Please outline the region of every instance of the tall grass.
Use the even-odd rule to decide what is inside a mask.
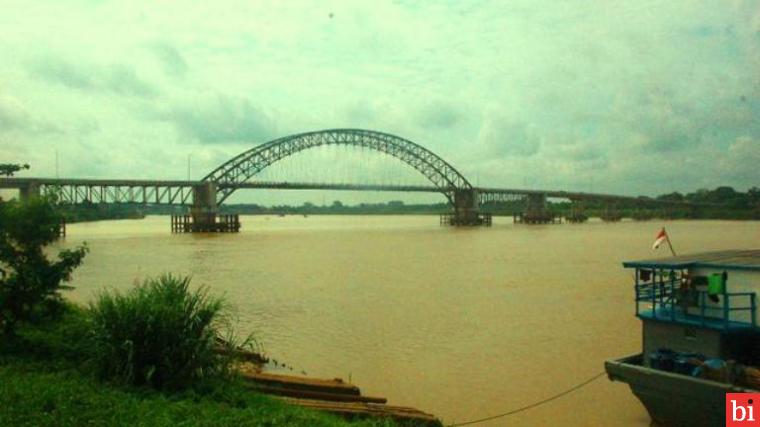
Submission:
[[[229,361],[216,353],[216,338],[222,334],[226,321],[225,303],[220,299],[209,296],[205,287],[193,291],[189,289],[190,279],[165,275],[155,279],[149,279],[125,294],[110,292],[103,293],[89,306],[94,324],[94,349],[95,361],[102,376],[137,386],[147,385],[159,389],[176,389],[184,387],[196,380],[225,373]]]

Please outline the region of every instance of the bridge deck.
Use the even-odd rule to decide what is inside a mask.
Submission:
[[[193,188],[204,185],[205,181],[182,180],[91,179],[87,178],[32,178],[0,178],[0,189],[23,189],[32,186],[57,188],[64,198],[69,197],[73,203],[82,201],[107,202],[110,198],[116,203],[153,203],[190,204]],[[692,203],[684,202],[664,201],[642,196],[636,197],[622,195],[534,189],[496,188],[473,188],[478,194],[481,202],[513,200],[532,195],[542,195],[548,198],[576,200],[594,200],[610,202],[633,202],[649,205],[665,205],[698,206]],[[317,190],[441,193],[441,187],[418,185],[388,185],[325,183],[304,183],[250,181],[239,183],[218,182],[216,187],[220,190],[239,189]],[[452,193],[457,189],[451,188]]]

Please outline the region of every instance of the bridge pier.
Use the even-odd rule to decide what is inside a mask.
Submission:
[[[526,206],[524,212],[514,216],[514,223],[537,224],[543,224],[556,223],[557,219],[553,213],[548,209],[547,196],[545,193],[532,193],[527,195],[526,200]]]
[[[41,193],[40,185],[35,182],[29,182],[24,185],[19,187],[19,200],[24,201],[28,200],[34,197],[40,197]]]
[[[479,205],[479,198],[477,190],[473,189],[458,189],[453,192],[454,200],[453,213],[441,215],[441,225],[462,226],[490,226],[492,222],[491,214],[480,212]]]
[[[42,195],[41,186],[38,182],[27,182],[22,185],[18,186],[19,193],[18,200],[22,202],[30,201],[28,200],[32,199],[37,198]],[[66,220],[65,216],[61,216],[60,221],[58,225],[58,238],[62,238],[66,237]],[[2,202],[2,198],[0,198],[0,202]]]
[[[587,222],[588,218],[584,211],[584,204],[582,199],[571,199],[570,215],[566,217],[566,221],[573,223],[578,223]]]
[[[173,233],[192,232],[238,232],[240,227],[239,215],[220,215],[216,197],[218,187],[215,182],[203,182],[193,186],[193,203],[190,208],[190,215],[172,215],[171,222],[171,228]]]

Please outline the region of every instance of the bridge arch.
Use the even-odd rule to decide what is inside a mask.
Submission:
[[[234,185],[245,182],[275,162],[301,151],[324,145],[348,145],[372,149],[393,156],[415,169],[427,178],[453,205],[455,201],[455,194],[462,190],[472,190],[472,186],[466,178],[450,164],[434,153],[413,142],[397,136],[381,132],[361,129],[329,129],[291,135],[270,141],[243,152],[223,164],[206,176],[203,181],[234,186],[220,186],[217,195],[217,203],[221,203],[235,191]]]

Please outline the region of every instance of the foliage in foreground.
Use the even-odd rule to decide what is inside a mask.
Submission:
[[[25,324],[18,329],[19,339],[12,343],[0,339],[0,426],[79,426],[86,425],[107,426],[132,425],[155,426],[320,426],[327,427],[350,426],[394,426],[388,420],[369,420],[353,423],[328,415],[285,404],[273,398],[256,393],[235,379],[204,378],[181,392],[157,392],[149,389],[98,381],[87,361],[91,352],[91,323],[87,310],[67,305],[65,312],[57,321],[33,325]]]
[[[88,425],[111,426],[235,426],[317,426],[332,427],[353,425],[376,426],[394,426],[389,420],[369,420],[357,423],[351,423],[329,415],[306,410],[248,390],[244,386],[235,383],[219,384],[206,393],[192,391],[181,394],[169,395],[159,393],[109,387],[74,370],[47,371],[22,363],[0,364],[0,426],[79,426]]]
[[[7,337],[14,336],[17,323],[55,314],[62,304],[62,299],[59,292],[62,288],[61,282],[68,281],[73,270],[80,265],[87,251],[86,247],[79,247],[72,250],[64,250],[59,252],[57,261],[51,261],[45,256],[43,249],[58,237],[58,229],[61,218],[51,201],[43,198],[33,198],[26,202],[0,202],[0,335]]]
[[[216,353],[217,337],[225,323],[224,303],[221,299],[210,297],[204,287],[194,291],[189,290],[190,279],[166,275],[154,279],[150,279],[123,294],[113,292],[101,294],[90,306],[90,312],[93,322],[93,351],[101,376],[137,386],[148,385],[158,389],[177,389],[187,386],[196,380],[225,373],[228,367],[227,360]]]

